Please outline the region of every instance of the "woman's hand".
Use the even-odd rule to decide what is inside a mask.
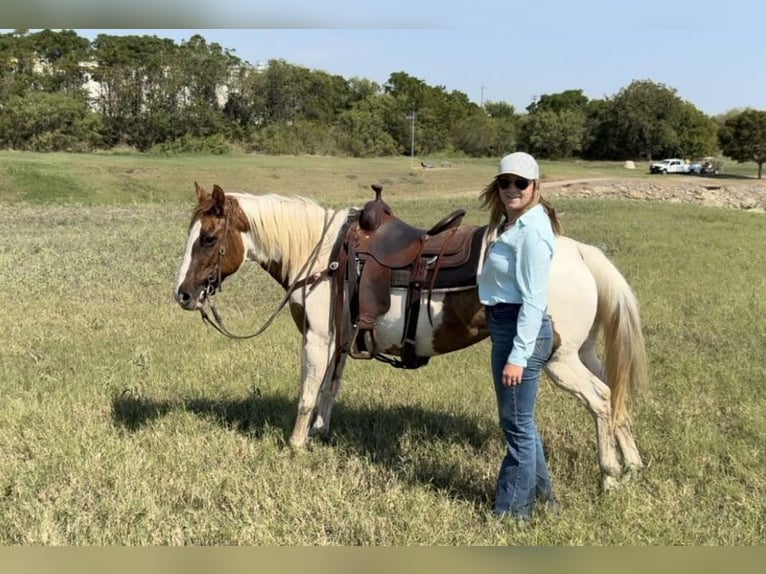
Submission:
[[[503,386],[510,387],[521,383],[524,369],[523,367],[507,363],[503,369],[502,378],[502,382]]]

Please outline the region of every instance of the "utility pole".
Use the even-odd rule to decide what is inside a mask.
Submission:
[[[411,168],[415,167],[414,166],[414,144],[415,138],[414,140],[415,130],[415,118],[416,114],[414,109],[407,114],[407,119],[411,120]]]
[[[485,86],[483,84],[481,87],[481,94],[480,103],[480,107],[483,107],[483,103]]]

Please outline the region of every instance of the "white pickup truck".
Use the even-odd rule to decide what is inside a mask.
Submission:
[[[665,159],[661,161],[652,163],[650,166],[650,172],[655,174],[682,173],[690,173],[690,166],[682,159],[672,158],[670,159]]]

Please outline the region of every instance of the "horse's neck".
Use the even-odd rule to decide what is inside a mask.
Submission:
[[[327,266],[331,251],[350,210],[346,209],[337,211],[301,200],[276,197],[244,196],[240,199],[244,210],[250,221],[250,232],[247,239],[247,258],[265,269],[279,282],[284,285],[323,269]]]

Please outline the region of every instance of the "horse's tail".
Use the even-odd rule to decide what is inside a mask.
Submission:
[[[598,294],[597,320],[604,329],[607,383],[611,391],[612,420],[615,425],[629,420],[628,397],[630,392],[635,391],[647,382],[647,362],[644,337],[642,332],[638,302],[629,284],[620,272],[601,250],[593,246],[580,243],[578,247],[581,255],[596,281]]]

